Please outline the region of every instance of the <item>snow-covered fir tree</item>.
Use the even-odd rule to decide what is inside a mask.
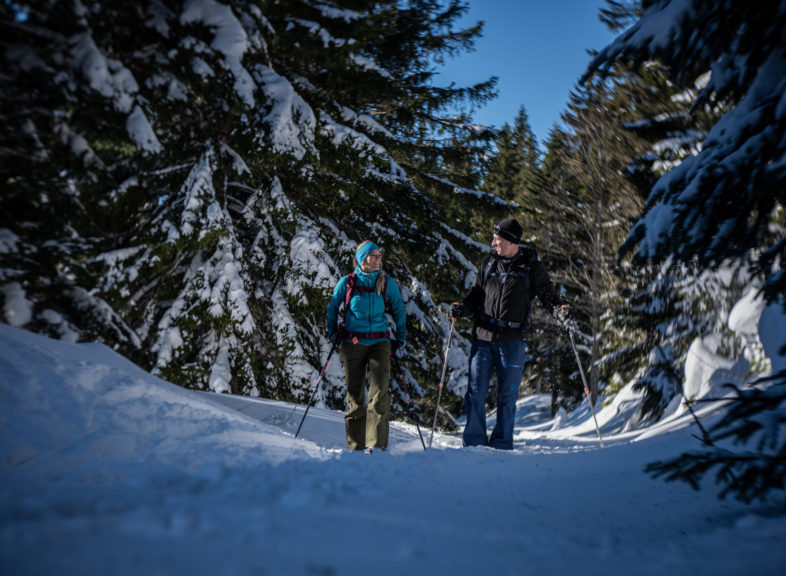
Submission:
[[[687,355],[694,340],[724,327],[730,311],[729,302],[741,297],[739,280],[733,280],[742,272],[731,263],[732,273],[725,269],[719,274],[701,270],[695,263],[679,263],[669,260],[659,265],[633,266],[625,259],[623,269],[630,282],[630,296],[615,316],[615,322],[639,333],[641,337],[615,352],[610,360],[617,366],[627,367],[629,371],[639,367],[634,388],[645,392],[638,424],[660,417],[675,397],[681,396]],[[701,150],[703,141],[712,125],[724,112],[724,107],[708,106],[691,114],[690,109],[707,74],[698,79],[698,85],[680,90],[669,81],[662,66],[652,60],[639,70],[644,82],[657,97],[658,106],[638,109],[649,113],[625,125],[625,129],[635,133],[650,144],[645,152],[632,160],[627,169],[628,176],[645,197],[658,179]]]
[[[2,199],[0,290],[5,322],[63,337],[104,341],[167,380],[197,388],[304,401],[327,351],[323,312],[336,280],[350,270],[355,245],[370,237],[386,249],[386,270],[399,280],[410,326],[404,371],[411,391],[426,397],[434,391],[449,323],[444,306],[470,285],[483,244],[471,236],[472,223],[507,206],[501,198],[453,183],[442,173],[446,166],[485,153],[493,133],[446,112],[459,101],[481,103],[493,95],[494,80],[467,88],[433,87],[434,62],[471,47],[481,28],[455,29],[466,8],[460,1],[379,2],[290,0],[276,3],[200,0],[127,3],[48,0],[33,4],[3,3],[5,72],[0,81],[4,126],[0,169],[9,189]],[[326,379],[326,402],[343,406],[343,379],[335,366]],[[458,394],[465,361],[451,366],[448,390]]]
[[[772,0],[754,5],[726,0],[717,3],[694,0],[679,2],[645,2],[642,18],[596,57],[590,68],[608,70],[614,61],[627,60],[640,64],[657,57],[665,64],[677,86],[691,87],[701,75],[711,72],[692,107],[696,110],[709,103],[717,103],[730,108],[710,130],[699,152],[662,177],[651,191],[644,215],[632,232],[625,249],[634,250],[640,261],[661,261],[673,255],[685,261],[695,257],[704,266],[716,265],[730,257],[749,258],[765,277],[765,293],[770,300],[780,299],[786,288],[786,281],[779,265],[786,253],[783,230],[784,172],[781,167],[786,150],[783,128],[786,117],[781,102],[786,86],[786,59],[783,36],[786,15],[781,2]]]
[[[630,336],[612,316],[620,303],[625,286],[617,265],[617,251],[628,230],[628,223],[640,210],[639,198],[625,171],[631,155],[643,149],[643,143],[623,128],[624,123],[635,115],[642,103],[635,100],[637,80],[624,72],[619,70],[613,81],[593,80],[575,88],[567,111],[562,114],[565,129],[552,131],[544,164],[542,212],[539,229],[548,259],[553,262],[553,273],[565,290],[565,299],[572,307],[580,329],[576,334],[582,356],[586,358],[591,396],[594,402],[613,374],[601,374],[601,359],[619,347]],[[575,380],[579,379],[574,360],[564,350],[558,354],[569,358]]]
[[[538,174],[540,154],[535,136],[530,125],[526,109],[521,106],[512,125],[506,123],[502,126],[495,140],[495,153],[489,163],[489,167],[482,186],[484,190],[521,205],[524,212],[536,211],[536,204],[538,188]]]
[[[661,176],[652,188],[643,214],[622,249],[634,253],[634,265],[671,263],[698,268],[699,281],[706,286],[708,277],[738,279],[742,286],[726,283],[718,293],[755,300],[759,295],[782,309],[786,304],[786,286],[782,266],[786,248],[784,220],[786,139],[786,107],[782,106],[786,85],[786,9],[782,2],[771,1],[753,5],[729,0],[718,2],[687,0],[680,2],[642,2],[641,17],[611,45],[599,53],[589,69],[608,72],[618,61],[628,61],[639,66],[656,58],[665,65],[676,86],[688,88],[709,72],[692,105],[693,113],[707,108],[725,110],[711,126],[699,149]],[[722,495],[730,493],[745,501],[765,497],[771,489],[784,489],[783,463],[786,446],[782,431],[786,421],[786,371],[757,380],[747,389],[734,382],[735,370],[730,370],[725,380],[738,391],[726,417],[703,434],[703,448],[671,461],[652,464],[649,471],[698,486],[698,478],[716,468],[716,480],[725,486]],[[725,337],[722,326],[700,329],[709,333],[693,342],[692,347],[706,347],[714,355],[736,341]],[[760,371],[768,367],[749,365],[756,352],[746,345],[745,354],[729,353],[746,364],[735,372]],[[739,454],[714,443],[723,438],[751,447]],[[667,350],[660,365],[668,371],[679,354]],[[722,310],[715,314],[733,328],[736,324],[733,311]],[[609,3],[619,9],[620,2]]]

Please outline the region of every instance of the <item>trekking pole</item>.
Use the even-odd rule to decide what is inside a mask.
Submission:
[[[303,416],[295,434],[295,438],[297,438],[308,413],[311,404],[315,396],[330,360],[340,341],[340,334],[337,334],[329,353],[326,361],[320,373],[315,385]]]
[[[400,364],[394,355],[393,355],[399,377],[400,385],[401,388],[405,394],[409,409],[410,415],[415,423],[424,451],[426,450],[425,442],[419,426],[412,401],[408,392],[408,389],[405,383],[403,375],[401,371]]]
[[[442,373],[439,385],[438,394],[434,417],[429,444],[429,448],[431,447],[437,420],[439,405],[447,370],[448,355],[449,353],[452,336],[456,318],[451,318],[451,326],[445,350],[445,355]]]
[[[573,330],[570,326],[566,326],[577,362],[584,386],[584,390],[589,403],[599,439],[601,447],[604,447],[602,436],[598,424],[594,407],[590,395],[590,391],[577,349],[574,341]]]

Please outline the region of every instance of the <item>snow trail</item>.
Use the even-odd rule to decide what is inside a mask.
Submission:
[[[641,471],[647,463],[696,445],[690,420],[681,415],[648,430],[624,432],[608,411],[624,409],[624,403],[598,411],[607,447],[600,450],[587,409],[557,420],[543,420],[547,398],[534,396],[521,402],[515,451],[501,452],[486,448],[462,449],[458,435],[436,434],[432,449],[424,453],[414,425],[392,423],[390,451],[369,456],[345,450],[342,413],[314,406],[297,441],[292,437],[303,408],[280,402],[185,390],[149,375],[104,346],[54,341],[0,324],[0,563],[7,574],[248,574],[352,574],[371,569],[380,574],[544,573],[727,574],[781,574],[786,561],[786,521],[772,504],[747,507],[734,501],[717,501],[711,487],[701,492],[650,478]]]

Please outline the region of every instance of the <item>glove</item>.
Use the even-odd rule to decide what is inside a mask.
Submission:
[[[404,343],[397,340],[390,340],[391,350],[391,354],[399,358],[403,355],[403,347]]]
[[[345,329],[344,331],[343,325],[341,325],[331,333],[328,334],[329,341],[335,344],[341,343],[339,342],[344,339]]]
[[[457,302],[453,302],[450,307],[450,314],[453,319],[460,318],[465,316],[466,312],[464,304]]]
[[[561,327],[567,330],[572,330],[577,329],[577,324],[575,320],[572,316],[568,304],[564,304],[559,307],[554,307],[554,315]]]

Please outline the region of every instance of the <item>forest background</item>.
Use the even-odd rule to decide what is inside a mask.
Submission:
[[[324,322],[326,304],[337,279],[350,270],[355,245],[368,237],[384,247],[385,268],[400,284],[410,326],[401,369],[422,414],[433,414],[450,321],[446,310],[472,283],[495,221],[518,217],[577,319],[579,352],[589,375],[591,400],[608,399],[630,382],[643,395],[631,427],[654,421],[682,391],[687,355],[698,339],[747,378],[771,369],[759,344],[747,342],[729,327],[729,312],[744,297],[782,308],[786,286],[781,266],[786,246],[783,213],[786,135],[784,7],[774,0],[748,7],[734,1],[633,2],[609,0],[598,16],[619,38],[599,53],[575,86],[559,124],[539,147],[524,108],[500,129],[476,124],[472,110],[496,97],[495,77],[471,86],[438,85],[437,65],[470,50],[483,27],[456,28],[467,7],[461,0],[359,1],[150,0],[138,3],[4,0],[2,10],[4,69],[0,82],[3,125],[0,164],[4,186],[0,226],[0,301],[3,322],[60,339],[104,342],[148,371],[188,388],[306,402],[329,347]],[[523,392],[551,392],[553,410],[574,408],[584,395],[573,352],[548,311],[535,307]],[[438,421],[449,430],[462,415],[471,323],[459,321]],[[334,364],[325,377],[322,404],[340,411],[344,402],[342,370]],[[404,418],[405,398],[396,397],[393,412]]]

